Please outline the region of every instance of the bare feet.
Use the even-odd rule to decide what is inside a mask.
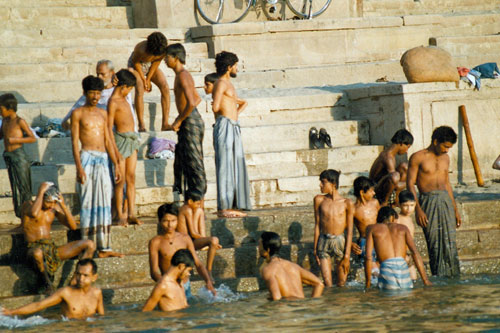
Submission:
[[[112,221],[115,222],[115,225],[120,226],[127,227],[128,225],[128,221],[126,217],[121,217],[123,218],[119,218]]]
[[[212,284],[213,285],[215,285],[215,281],[212,275],[212,271],[210,270],[206,271],[208,272],[209,277]]]
[[[144,126],[140,126],[138,130],[140,132],[146,132],[147,131],[145,127]]]
[[[247,214],[241,211],[235,210],[223,210],[217,212],[217,216],[220,217],[231,218],[235,218],[246,217],[247,215]]]
[[[98,251],[98,257],[101,258],[118,257],[122,258],[126,255],[117,252],[111,251]]]
[[[129,223],[127,224],[134,225],[141,225],[144,223],[141,221],[136,217],[134,216],[129,216],[127,222]]]

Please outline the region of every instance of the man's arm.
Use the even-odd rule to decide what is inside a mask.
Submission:
[[[371,226],[368,226],[366,230],[366,247],[365,252],[366,250],[365,259],[365,283],[366,289],[370,288],[371,284],[372,264],[372,259],[373,261],[372,254],[374,245],[373,241],[372,228]]]
[[[263,278],[265,281],[271,296],[272,300],[275,301],[280,300],[282,297],[279,286],[278,282],[274,275],[272,274],[267,273],[267,270],[264,270]]]
[[[60,223],[68,227],[68,228],[72,230],[76,230],[77,229],[77,225],[75,220],[66,204],[62,195],[63,194],[59,194],[59,204],[55,209],[55,213],[56,217]]]
[[[102,290],[99,290],[99,298],[97,306],[97,310],[96,312],[100,315],[104,315],[105,313],[104,309],[103,300]]]
[[[296,266],[298,266],[302,282],[302,283],[313,286],[313,290],[311,296],[312,297],[320,297],[322,294],[324,287],[324,285],[318,277],[309,271],[305,269],[298,265]]]
[[[196,253],[193,242],[192,241],[189,236],[186,235],[185,238],[187,244],[187,248],[191,253],[193,257],[195,264],[196,269],[199,275],[203,278],[206,283],[206,285],[207,289],[211,291],[216,296],[216,292],[208,273],[206,269],[199,259],[199,258]]]
[[[345,245],[345,252],[344,257],[341,262],[340,266],[346,274],[349,270],[350,266],[350,256],[352,243],[353,225],[354,205],[350,199],[346,199],[346,212],[347,234],[347,239]]]
[[[237,111],[238,115],[242,113],[246,107],[247,107],[248,103],[247,101],[242,99],[238,97],[237,96],[236,102],[238,106],[238,107]]]
[[[217,80],[214,85],[212,96],[213,100],[212,105],[212,110],[215,114],[216,113],[220,112],[221,110],[222,99],[227,88],[226,82],[222,80]]]
[[[161,59],[151,62],[151,65],[149,70],[146,76],[145,83],[145,87],[146,91],[151,91],[152,86],[151,84],[151,80],[153,76],[157,70],[161,63],[164,58],[161,58]]]
[[[51,183],[47,182],[45,182],[40,185],[37,196],[36,196],[35,200],[28,211],[28,213],[30,217],[34,217],[38,216],[42,208],[44,194],[51,185]]]
[[[425,270],[423,262],[420,256],[413,239],[407,227],[403,226],[406,228],[405,235],[405,239],[407,246],[411,253],[413,260],[420,275],[425,285],[429,286],[433,284],[428,280]]]
[[[166,292],[165,287],[158,283],[154,288],[150,296],[146,302],[142,310],[142,312],[148,312],[154,310],[157,305],[161,299],[162,296],[166,294]]]
[[[20,119],[19,124],[20,127],[25,136],[24,137],[14,138],[8,138],[8,142],[11,144],[22,144],[33,143],[37,140],[33,133],[24,119]]]
[[[81,163],[80,155],[79,142],[79,136],[80,124],[81,113],[79,108],[72,113],[71,118],[71,133],[72,147],[73,155],[77,172],[77,180],[80,184],[84,184],[86,180],[86,175]]]
[[[206,237],[201,234],[196,226],[198,223],[198,221],[195,221],[196,216],[197,217],[200,219],[204,219],[204,214],[198,214],[198,216],[194,212],[188,216],[186,216],[186,223],[188,230],[188,234],[192,237],[190,238],[196,239]]]
[[[446,189],[452,202],[454,209],[456,220],[456,227],[458,228],[460,227],[462,222],[461,219],[459,211],[454,197],[453,190],[450,183],[448,169],[449,171],[449,156],[446,155],[447,159],[447,163],[448,165],[446,169],[445,177],[446,185]]]
[[[313,252],[318,266],[320,265],[320,261],[318,256],[317,253],[317,245],[320,233],[320,216],[319,209],[320,205],[324,198],[322,195],[316,195],[313,202],[314,206],[314,216],[315,220],[314,235]]]
[[[113,100],[112,96],[108,102],[107,109],[107,129],[114,152],[115,156],[118,161],[123,160],[123,158],[119,152],[116,143],[113,131],[115,115],[116,115],[117,106],[114,100]]]
[[[141,60],[144,55],[144,53],[142,50],[143,44],[145,47],[146,41],[142,42],[138,43],[134,49],[131,60],[133,67],[133,69],[139,73],[139,77],[141,78],[143,86],[146,88],[146,79],[145,75],[142,70],[142,67]],[[138,84],[140,84],[139,81]]]
[[[3,309],[3,314],[11,316],[14,315],[28,315],[58,304],[63,300],[62,294],[64,289],[60,289],[50,296],[46,298],[41,301],[29,304],[13,310]]]
[[[195,89],[194,82],[191,76],[188,71],[184,70],[179,75],[179,79],[180,85],[182,89],[186,99],[186,105],[184,110],[180,111],[178,116],[172,125],[174,131],[177,131],[184,120],[189,116],[196,106],[200,103],[201,99],[195,94]]]
[[[115,146],[111,140],[110,136],[110,132],[108,128],[107,112],[103,110],[102,115],[104,116],[105,122],[103,127],[103,131],[106,149],[108,155],[115,167],[114,174],[115,172],[115,183],[120,183],[122,176],[119,170],[118,159],[118,158],[115,154]]]
[[[159,258],[158,254],[159,250],[159,242],[155,241],[154,237],[149,243],[149,257],[150,275],[153,280],[157,282],[159,281],[162,275],[159,266]]]
[[[416,206],[415,210],[417,223],[422,227],[426,227],[428,222],[427,216],[420,206],[418,198],[415,187],[420,163],[420,157],[418,152],[413,154],[410,158],[409,162],[409,166],[407,176],[407,188],[414,196],[416,200]]]

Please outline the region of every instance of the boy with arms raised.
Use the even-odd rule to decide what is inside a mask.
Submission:
[[[52,278],[63,261],[74,257],[80,254],[82,258],[92,258],[95,250],[95,243],[91,240],[84,240],[74,241],[62,246],[57,247],[51,237],[50,233],[52,224],[55,218],[62,224],[73,230],[77,229],[76,223],[71,213],[65,203],[62,195],[51,182],[45,182],[40,185],[35,201],[30,200],[25,202],[22,207],[21,227],[28,247],[28,257],[33,259],[37,268],[42,274],[50,292],[53,293]]]
[[[186,190],[183,185],[187,184],[187,191],[196,191],[205,195],[207,188],[205,171],[203,158],[203,139],[205,126],[196,106],[202,101],[195,88],[193,79],[189,72],[184,68],[186,53],[182,45],[177,43],[168,46],[167,50],[166,63],[175,73],[174,89],[176,106],[179,114],[172,125],[172,129],[178,133],[178,142],[175,149],[174,172],[174,191],[181,193]]]
[[[398,223],[406,226],[408,229],[412,238],[414,238],[414,234],[415,228],[411,215],[414,213],[416,204],[415,198],[411,192],[407,190],[403,190],[399,195],[399,203],[400,211],[399,218],[395,221]],[[417,280],[417,274],[415,266],[412,262],[410,265],[411,259],[408,253],[405,259],[409,266],[410,274],[412,280]]]
[[[97,264],[91,259],[82,259],[77,264],[74,276],[75,285],[64,287],[58,290],[52,295],[38,302],[32,303],[14,310],[3,309],[3,314],[11,316],[16,315],[28,315],[56,305],[61,303],[62,315],[69,319],[84,319],[97,313],[104,316],[103,298],[101,289],[91,286],[97,279]]]
[[[332,287],[332,272],[331,258],[335,259],[335,269],[337,277],[337,286],[344,286],[346,281],[350,265],[350,256],[352,240],[354,206],[351,200],[343,197],[338,192],[340,171],[330,169],[323,171],[320,175],[320,183],[321,195],[317,195],[314,199],[315,225],[314,232],[314,254],[317,262],[321,269],[325,285],[328,287]],[[347,241],[345,238],[344,233],[347,228]]]
[[[136,79],[132,73],[127,70],[122,69],[116,75],[118,82],[116,87],[108,103],[108,129],[115,143],[115,152],[122,177],[121,181],[116,183],[114,190],[116,209],[119,221],[119,225],[125,226],[129,224],[143,224],[135,215],[135,173],[137,161],[137,151],[140,145],[140,136],[135,130],[135,124],[133,114],[126,97],[136,84]],[[127,217],[124,211],[124,201],[123,195],[125,183],[126,189]]]
[[[433,275],[454,277],[460,275],[460,267],[456,239],[456,228],[460,227],[461,223],[460,215],[454,199],[453,193],[449,179],[449,160],[448,152],[457,141],[457,136],[453,129],[447,126],[440,126],[433,131],[431,144],[426,148],[411,155],[408,173],[407,188],[417,199],[415,185],[419,191],[419,199],[416,203],[416,221],[423,229],[427,244],[431,271]]]
[[[376,182],[376,186],[375,190],[377,198],[382,206],[389,205],[395,205],[396,203],[398,193],[405,188],[406,184],[405,184],[408,166],[408,164],[404,162],[396,166],[396,155],[405,155],[413,143],[413,137],[410,132],[402,128],[395,133],[391,140],[392,144],[381,153],[373,163],[368,177]]]
[[[196,251],[208,247],[207,260],[207,267],[208,273],[213,283],[212,269],[215,256],[217,250],[222,248],[217,237],[207,237],[205,229],[205,218],[203,208],[201,208],[202,200],[201,194],[194,191],[186,194],[187,203],[186,203],[180,208],[178,220],[177,231],[181,233],[187,234],[191,237]]]
[[[159,234],[150,240],[149,245],[149,251],[150,273],[153,280],[158,282],[167,271],[171,264],[171,260],[176,251],[183,249],[188,249],[194,259],[195,266],[200,276],[205,280],[207,289],[215,295],[215,290],[212,282],[205,268],[200,261],[195,251],[194,245],[190,237],[186,234],[177,232],[178,219],[179,211],[177,205],[168,203],[159,207],[157,212],[159,224]],[[189,293],[189,280],[184,281],[186,292]]]
[[[109,168],[109,157],[115,166],[115,181],[119,183],[121,179],[121,175],[113,144],[111,140],[107,122],[107,112],[97,107],[101,92],[104,86],[103,81],[96,77],[88,75],[82,82],[83,90],[87,100],[84,106],[75,110],[71,116],[71,136],[73,152],[77,174],[77,187],[80,198],[81,209],[80,214],[80,227],[83,239],[92,239],[96,245],[99,257],[105,257],[124,256],[111,250],[111,200],[113,191]],[[81,143],[81,150],[78,144]]]
[[[14,210],[17,217],[21,217],[21,205],[26,201],[31,200],[32,195],[31,186],[30,160],[23,148],[23,144],[36,142],[36,139],[25,120],[17,116],[17,100],[13,94],[5,94],[0,97],[0,107],[2,119],[2,123],[0,133],[0,139],[3,139],[5,149],[3,155],[8,172],[11,187],[12,191]]]
[[[183,281],[189,279],[192,270],[194,266],[194,260],[189,250],[182,249],[177,251],[176,251],[171,260],[171,265],[157,283],[142,310],[144,312],[153,310],[158,305],[161,311],[174,311],[188,307],[188,304],[185,290],[183,285]]]
[[[413,285],[407,264],[404,258],[406,255],[407,247],[410,251],[413,259],[424,283],[427,287],[432,283],[428,280],[422,260],[417,250],[413,240],[407,227],[401,224],[394,223],[398,216],[395,210],[390,207],[385,206],[379,210],[376,224],[368,226],[367,231],[367,240],[365,266],[366,288],[370,288],[371,282],[371,267],[373,259],[371,253],[374,248],[378,259],[380,263],[380,273],[378,279],[378,288],[387,290],[412,289]]]
[[[273,232],[265,232],[261,234],[259,241],[259,253],[261,257],[265,259],[266,263],[261,269],[261,275],[265,282],[269,290],[270,294],[272,300],[279,300],[283,298],[304,298],[303,284],[312,285],[313,289],[311,297],[320,297],[323,291],[324,286],[320,279],[312,273],[298,265],[294,263],[279,257],[279,253],[281,246],[281,240],[279,235]]]
[[[170,93],[168,84],[164,75],[159,67],[165,56],[167,45],[167,39],[161,32],[154,32],[148,36],[146,41],[142,41],[136,45],[128,61],[129,70],[133,73],[136,78],[135,106],[139,125],[139,132],[146,132],[144,120],[144,92],[151,92],[152,88],[151,81],[158,87],[161,93],[162,121],[162,125],[161,130],[164,131],[170,129],[170,125],[168,123],[168,119],[170,107]]]

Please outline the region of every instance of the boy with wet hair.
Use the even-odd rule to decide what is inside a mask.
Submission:
[[[139,132],[146,132],[144,120],[144,102],[143,98],[145,92],[151,92],[152,88],[151,81],[158,87],[161,93],[162,121],[161,131],[172,129],[168,123],[168,119],[170,107],[170,96],[169,87],[165,77],[159,66],[166,55],[167,39],[161,32],[154,32],[148,36],[146,41],[142,41],[136,45],[128,61],[129,70],[133,73],[136,78],[135,106],[139,125]]]
[[[432,275],[453,277],[460,275],[460,266],[456,241],[456,230],[461,224],[461,218],[453,195],[453,191],[449,179],[449,160],[448,152],[457,141],[457,135],[453,129],[447,126],[440,126],[433,131],[431,144],[427,148],[414,153],[410,158],[410,164],[408,172],[407,188],[417,199],[415,184],[419,191],[419,195],[415,210],[417,223],[422,227],[426,239],[429,255],[429,259]]]
[[[332,287],[332,269],[331,258],[335,259],[335,270],[337,278],[337,286],[345,286],[350,265],[350,255],[352,243],[353,225],[354,206],[351,200],[341,196],[338,191],[340,171],[330,169],[323,171],[320,175],[320,189],[322,194],[315,196],[314,201],[315,224],[314,233],[314,255],[322,273],[325,285],[328,287]],[[347,239],[345,239],[344,233],[347,228]]]
[[[196,191],[205,195],[207,186],[204,164],[203,147],[203,139],[205,127],[204,122],[196,107],[202,101],[195,88],[194,81],[191,75],[184,67],[186,55],[184,47],[178,43],[167,46],[166,65],[175,72],[174,90],[176,106],[179,113],[172,125],[172,129],[177,132],[178,138],[178,142],[175,150],[174,171],[174,191],[181,193],[186,191],[186,183],[188,191]]]
[[[10,316],[19,315],[29,315],[40,311],[58,304],[61,304],[62,315],[69,319],[84,319],[97,313],[104,316],[103,298],[101,289],[91,286],[97,279],[97,266],[94,260],[90,259],[82,259],[77,264],[74,275],[75,283],[74,285],[69,286],[58,289],[54,294],[40,301],[26,305],[14,310],[2,309],[0,313]]]
[[[45,182],[40,185],[38,193],[34,201],[29,200],[24,203],[21,210],[21,226],[28,249],[27,255],[30,259],[34,260],[35,266],[42,275],[50,293],[54,292],[52,283],[53,277],[63,261],[79,255],[83,258],[92,258],[95,250],[95,243],[91,240],[84,240],[74,241],[58,247],[51,238],[51,227],[55,217],[62,224],[73,230],[77,230],[77,225],[69,209],[65,203],[63,197],[54,184],[50,182]]]
[[[411,237],[414,238],[415,227],[411,215],[415,212],[416,201],[414,196],[411,192],[407,190],[402,190],[399,195],[399,205],[400,209],[399,218],[395,221],[398,223],[406,226],[410,232]],[[411,279],[415,281],[417,278],[417,274],[415,266],[411,261],[411,257],[407,253],[405,259],[409,267]]]
[[[373,249],[375,249],[380,266],[380,273],[378,279],[378,288],[388,290],[411,289],[413,285],[407,264],[404,258],[408,247],[410,252],[423,281],[424,285],[428,286],[432,284],[427,277],[423,263],[413,240],[407,227],[401,224],[394,223],[398,216],[397,212],[392,207],[384,206],[378,212],[376,224],[368,226],[366,231],[367,235],[367,242],[365,266],[366,289],[370,288],[371,284],[371,267],[373,259],[371,255]]]
[[[222,248],[217,237],[207,237],[205,229],[205,218],[203,208],[201,207],[202,201],[202,197],[201,193],[194,191],[186,193],[186,198],[187,202],[180,208],[178,219],[177,231],[181,233],[188,234],[191,238],[194,244],[195,250],[199,250],[208,247],[207,260],[207,271],[213,283],[212,269],[215,256],[217,250]]]
[[[311,297],[320,297],[323,291],[324,286],[320,279],[312,273],[298,265],[285,259],[280,258],[279,253],[281,246],[281,240],[279,235],[273,232],[264,231],[259,240],[259,253],[261,257],[265,259],[266,263],[261,269],[260,273],[266,284],[269,290],[272,301],[284,298],[304,298],[303,284],[312,285],[313,289]]]
[[[31,185],[30,160],[23,148],[24,144],[36,142],[36,139],[25,120],[17,115],[17,100],[14,95],[9,93],[0,96],[0,108],[2,119],[0,134],[0,139],[3,139],[5,149],[3,155],[7,169],[12,192],[12,198],[15,213],[17,217],[21,217],[21,206],[26,201],[31,200],[32,196]]]
[[[157,283],[142,310],[143,312],[152,311],[158,304],[160,311],[174,311],[188,307],[186,292],[183,285],[183,281],[189,279],[192,270],[195,265],[194,259],[189,250],[182,249],[175,252],[175,253],[172,257],[170,266]]]
[[[171,261],[174,254],[181,249],[187,249],[191,254],[194,259],[194,264],[199,275],[205,280],[207,289],[211,291],[215,296],[216,293],[212,281],[206,269],[199,259],[196,253],[193,242],[188,234],[177,232],[179,209],[177,205],[172,203],[166,203],[159,207],[157,213],[159,224],[159,228],[158,235],[152,238],[149,243],[149,251],[150,273],[153,280],[159,282],[161,278],[168,270],[171,265]],[[190,281],[187,279],[183,281],[187,296],[190,296]]]
[[[356,201],[354,205],[354,223],[359,233],[358,244],[353,243],[353,252],[360,255],[362,263],[366,254],[366,229],[368,226],[376,223],[377,216],[380,205],[377,199],[373,197],[376,195],[374,190],[375,186],[375,182],[367,177],[361,176],[355,179],[353,184]],[[373,251],[372,256],[376,262],[375,251]]]
[[[397,204],[397,197],[400,191],[404,189],[406,180],[408,165],[405,161],[396,166],[396,155],[405,155],[413,143],[413,137],[411,133],[405,129],[399,129],[394,135],[391,140],[391,145],[385,149],[379,155],[373,163],[370,170],[369,177],[377,183],[375,190],[377,198],[382,206],[389,205],[393,206]]]
[[[120,170],[120,174],[124,175],[120,182],[116,183],[114,190],[116,210],[119,225],[126,226],[129,224],[143,224],[135,215],[135,173],[137,161],[137,151],[140,145],[140,136],[135,130],[135,125],[133,113],[127,101],[127,96],[136,84],[136,78],[130,71],[122,69],[116,75],[118,80],[117,85],[108,103],[108,129],[114,143],[115,153],[117,157]],[[125,214],[124,199],[124,189],[126,183],[126,199],[127,209]]]
[[[96,77],[89,75],[81,81],[87,104],[73,111],[71,117],[71,135],[73,155],[77,172],[77,190],[79,194],[81,207],[80,216],[80,228],[83,239],[92,239],[96,245],[99,257],[122,257],[124,256],[111,250],[111,201],[113,189],[109,168],[109,158],[115,167],[115,180],[118,184],[122,177],[108,125],[108,115],[106,111],[97,107],[104,85],[103,81]]]

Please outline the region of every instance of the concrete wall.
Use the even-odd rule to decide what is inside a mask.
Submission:
[[[192,27],[209,24],[197,13],[195,0],[134,0],[132,3],[135,27],[140,28],[167,28]],[[330,7],[319,17],[324,18],[335,18],[358,17],[362,15],[362,0],[332,0]],[[262,0],[257,0],[257,7],[250,7],[250,11],[242,22],[249,22],[266,21],[267,18],[262,11]],[[286,18],[290,20],[293,16],[290,10],[286,10]],[[235,0],[225,0],[230,2]]]
[[[351,114],[352,119],[367,119],[370,123],[370,144],[387,144],[396,130],[406,128],[412,133],[415,139],[414,145],[410,149],[409,154],[426,147],[430,144],[433,129],[442,125],[451,126],[458,134],[458,142],[452,149],[450,153],[451,163],[451,171],[450,178],[452,182],[467,183],[476,181],[458,108],[461,105],[466,105],[471,130],[482,173],[485,179],[492,179],[499,178],[499,172],[491,168],[492,163],[500,153],[500,147],[498,143],[498,133],[500,133],[500,80],[482,80],[483,85],[480,91],[472,90],[465,82],[460,82],[459,87],[452,83],[398,84],[391,84],[375,85],[364,88],[350,89],[346,91],[350,100]]]

